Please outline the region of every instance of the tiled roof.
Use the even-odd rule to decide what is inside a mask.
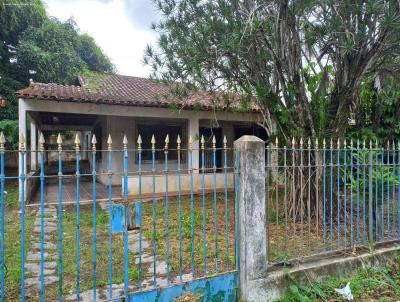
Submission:
[[[204,110],[210,110],[214,108],[221,110],[232,109],[238,106],[238,98],[218,98],[213,97],[205,91],[197,92],[185,100],[181,100],[169,94],[169,88],[162,84],[151,79],[128,76],[94,73],[89,76],[82,76],[78,77],[79,85],[63,85],[52,83],[47,84],[31,82],[28,87],[20,90],[16,93],[18,97],[29,99],[39,99],[72,102],[89,103],[120,105],[127,105],[145,107],[170,107],[173,103],[184,108],[198,108]],[[231,104],[236,103],[236,106]],[[231,100],[236,99],[236,101]]]

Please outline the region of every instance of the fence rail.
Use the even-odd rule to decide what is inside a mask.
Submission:
[[[111,300],[123,297],[128,298],[132,293],[158,289],[208,276],[229,273],[238,271],[236,229],[237,185],[238,168],[228,158],[228,153],[233,151],[224,139],[223,148],[217,149],[214,137],[211,149],[205,149],[204,138],[200,140],[200,168],[195,169],[193,159],[193,139],[189,138],[188,149],[181,148],[181,140],[178,136],[176,149],[169,149],[169,135],[165,140],[165,145],[162,150],[156,150],[154,136],[151,141],[151,150],[142,149],[142,141],[139,134],[136,149],[128,149],[128,139],[124,137],[122,150],[113,149],[111,136],[107,137],[107,150],[96,150],[97,140],[93,135],[89,152],[89,167],[82,167],[82,153],[79,135],[75,139],[75,149],[63,151],[63,142],[60,134],[57,140],[57,150],[45,150],[45,138],[40,134],[38,151],[26,150],[24,136],[20,137],[19,151],[6,150],[4,135],[0,134],[1,233],[1,300],[18,299],[23,300],[38,296],[41,301],[71,299],[96,301],[100,295],[105,295]],[[39,211],[26,205],[26,191],[27,181],[38,180]],[[5,160],[9,152],[18,152],[20,157],[20,170],[18,175],[6,175]],[[26,158],[28,153],[39,158],[39,174],[28,174],[26,170]],[[50,152],[57,152],[57,159],[51,174],[45,174],[50,170],[44,156]],[[65,152],[74,152],[74,163],[68,162],[71,174],[65,175]],[[119,159],[117,155],[122,156],[122,172],[115,171],[113,161]],[[143,152],[151,152],[150,164],[144,168]],[[122,178],[122,185],[117,189],[112,181],[115,176]],[[105,171],[100,171],[98,155],[101,151]],[[217,168],[217,151],[221,152],[222,168]],[[89,205],[81,203],[84,194],[93,200]],[[176,152],[177,156],[172,165],[169,160],[169,152]],[[212,154],[212,167],[205,159],[205,154]],[[134,177],[137,185],[131,190],[130,177]],[[56,204],[48,202],[51,194],[57,197]],[[74,199],[74,205],[64,203],[67,197]],[[187,163],[182,162],[182,153],[188,154]],[[19,184],[19,202],[16,193],[16,180]],[[160,151],[164,154],[162,160],[155,158]],[[146,186],[151,188],[149,194],[145,196],[144,191]],[[20,273],[11,276],[9,268]],[[100,186],[105,196],[99,198]],[[163,194],[157,194],[161,185]],[[98,182],[101,175],[103,184]]]
[[[266,168],[266,183],[268,195],[268,258],[271,263],[333,251],[354,252],[356,248],[368,247],[377,242],[383,242],[400,239],[400,144],[396,147],[395,143],[387,143],[383,148],[376,143],[339,141],[335,144],[331,141],[328,146],[324,140],[321,147],[317,140],[313,145],[310,140],[297,142],[293,139],[291,147],[280,147],[277,141],[272,145],[265,147],[268,160]]]

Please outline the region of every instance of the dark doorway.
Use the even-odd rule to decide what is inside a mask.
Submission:
[[[216,167],[221,169],[222,165],[222,145],[223,147],[222,128],[216,128],[200,127],[200,139],[203,134],[205,141],[205,155],[204,166],[207,173],[213,172],[212,167],[213,169],[213,160],[212,139],[215,134],[216,141]],[[201,154],[200,155],[200,167],[202,167]]]

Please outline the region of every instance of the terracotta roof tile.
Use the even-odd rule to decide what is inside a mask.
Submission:
[[[187,99],[183,100],[173,97],[169,93],[169,88],[162,84],[151,79],[128,76],[105,74],[95,73],[90,76],[82,76],[78,77],[79,85],[63,85],[52,83],[32,83],[27,87],[16,92],[18,97],[30,99],[40,99],[71,102],[85,102],[102,104],[125,105],[148,107],[169,107],[175,103],[175,104],[185,108],[198,108],[204,110],[210,110],[214,108],[224,110],[238,108],[238,97],[226,98],[222,101],[219,97],[217,106],[215,98],[205,91],[201,91],[194,94]],[[231,100],[236,98],[236,102]]]

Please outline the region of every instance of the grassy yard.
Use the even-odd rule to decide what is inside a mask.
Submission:
[[[305,301],[303,302],[326,301],[344,301],[334,290],[334,288],[343,288],[349,281],[352,293],[354,297],[355,301],[375,302],[390,302],[398,301],[400,297],[400,257],[392,266],[382,267],[375,267],[358,271],[354,277],[350,278],[333,278],[323,282],[313,284],[307,287],[297,285],[293,279],[293,283],[288,293],[280,302]]]

